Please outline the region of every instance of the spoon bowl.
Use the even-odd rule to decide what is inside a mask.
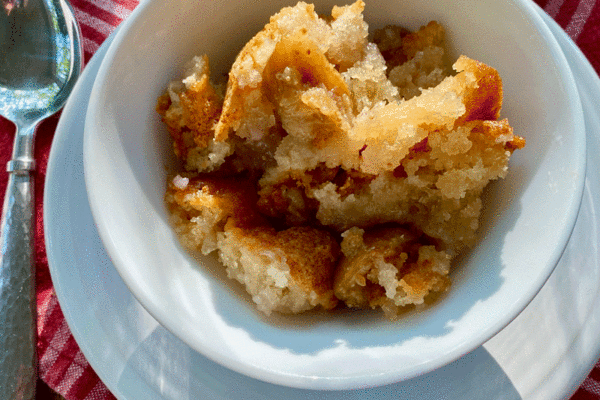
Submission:
[[[0,13],[0,114],[17,125],[12,157],[6,168],[9,174],[0,227],[0,350],[0,387],[2,391],[0,399],[31,399],[35,396],[36,373],[36,328],[33,244],[34,223],[33,202],[34,198],[33,173],[35,166],[33,155],[35,130],[39,123],[62,108],[72,89],[82,69],[81,35],[70,5],[64,0],[4,0]]]
[[[0,114],[16,124],[34,123],[55,113],[63,106],[71,91],[81,70],[82,64],[81,49],[79,29],[69,5],[63,0],[29,0],[26,6],[18,6],[9,10],[0,11],[0,20],[4,28],[0,30],[0,52],[3,56],[4,61],[0,68]]]

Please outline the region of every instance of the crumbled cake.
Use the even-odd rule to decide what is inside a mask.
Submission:
[[[297,313],[319,306],[328,309],[334,308],[338,301],[333,292],[333,278],[341,247],[332,234],[324,230],[306,226],[277,230],[261,215],[256,206],[257,194],[252,184],[233,178],[190,178],[178,176],[169,183],[166,198],[175,228],[184,246],[205,254],[218,250],[220,259],[227,268],[228,276],[244,284],[260,310],[266,313],[277,311],[285,313]]]
[[[238,53],[225,86],[211,83],[208,57],[194,57],[182,80],[170,84],[156,106],[171,135],[175,154],[182,160],[182,171],[168,182],[166,200],[175,230],[185,247],[207,254],[217,252],[230,277],[242,283],[262,312],[298,313],[317,307],[329,310],[343,305],[354,308],[380,308],[391,318],[410,305],[419,305],[449,289],[451,259],[474,244],[482,207],[481,194],[488,182],[506,176],[511,153],[525,145],[525,140],[514,133],[507,120],[499,120],[503,94],[501,78],[494,68],[461,55],[451,66],[446,58],[443,27],[434,21],[413,32],[397,26],[387,26],[370,36],[362,14],[365,4],[360,0],[348,6],[333,8],[330,18],[317,16],[312,5],[303,2],[283,9]]]

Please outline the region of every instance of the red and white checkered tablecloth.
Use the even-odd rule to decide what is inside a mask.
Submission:
[[[59,116],[55,116],[41,123],[36,140],[35,155],[38,165],[35,193],[37,218],[36,239],[38,325],[38,350],[40,377],[51,388],[68,400],[98,400],[115,399],[99,379],[81,352],[66,323],[57,300],[50,277],[44,243],[42,201],[43,188],[50,147]],[[567,33],[577,44],[588,58],[595,69],[600,73],[600,0],[535,0]],[[84,37],[84,48],[86,63],[103,42],[121,22],[127,18],[138,4],[138,0],[71,0]],[[600,361],[592,370],[571,400],[600,400]],[[0,117],[0,165],[5,165],[11,154],[14,130],[12,124]],[[0,174],[0,193],[4,194],[7,179],[5,174]],[[600,331],[597,338],[600,342]]]

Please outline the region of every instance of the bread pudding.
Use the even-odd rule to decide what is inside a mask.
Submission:
[[[462,55],[451,64],[447,59],[444,28],[435,20],[415,31],[389,25],[370,34],[362,13],[366,4],[359,0],[348,6],[334,7],[329,17],[318,16],[313,5],[301,2],[272,16],[269,23],[243,47],[232,65],[226,85],[212,83],[208,56],[194,57],[182,80],[171,82],[156,106],[173,140],[173,150],[182,163],[180,173],[169,178],[165,196],[175,230],[185,248],[205,254],[216,252],[231,278],[243,284],[261,312],[299,313],[315,308],[379,308],[392,319],[407,307],[420,305],[449,289],[451,260],[474,244],[482,207],[481,193],[489,182],[506,176],[511,153],[525,145],[525,140],[514,133],[507,120],[499,118],[503,96],[501,79],[496,69]]]

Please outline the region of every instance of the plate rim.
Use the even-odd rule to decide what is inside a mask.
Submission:
[[[47,205],[52,201],[46,195],[49,185],[46,185],[44,192],[44,223],[46,244],[48,256],[48,262],[53,282],[56,289],[56,295],[59,300],[66,297],[62,290],[64,290],[59,280],[59,274],[60,264],[56,258],[53,250],[47,247],[52,247],[51,235],[51,228],[48,216],[50,209]],[[101,362],[97,360],[85,339],[84,333],[79,331],[78,326],[73,315],[70,312],[70,306],[66,303],[61,302],[61,307],[64,303],[65,318],[80,346],[82,351],[99,376],[104,376],[104,369],[95,367]],[[57,152],[53,143],[53,148],[50,154],[46,179],[46,181],[53,180],[56,173],[53,169],[53,152]],[[116,395],[123,396],[114,383],[111,385],[106,378],[107,387]],[[66,106],[62,116],[69,116],[71,108],[76,108],[78,105]],[[83,75],[78,85],[85,86],[87,83],[87,75]],[[114,35],[111,35],[103,46],[108,45],[113,38],[114,40]],[[600,345],[598,345],[595,353],[600,355]],[[101,56],[102,48],[93,57]],[[57,133],[62,127],[61,122],[57,128]],[[60,134],[56,135],[62,138],[66,134]],[[584,376],[577,381],[581,381],[586,377]],[[563,392],[562,396],[569,393]],[[585,322],[589,325],[589,320]]]
[[[117,35],[115,37],[115,41],[116,43],[118,38],[126,36],[126,29],[121,29]],[[505,326],[514,318],[514,315],[506,319],[507,320],[500,321],[498,325]],[[571,229],[565,232],[566,235],[570,234],[574,228],[577,214],[576,212],[571,225]],[[498,329],[494,329],[498,326],[495,326],[493,330],[492,328],[490,328],[490,332],[488,332],[485,340],[489,339],[489,337],[493,336]],[[450,357],[446,360],[445,360],[440,361],[444,364],[448,364],[447,363],[452,361],[458,357],[460,355],[456,354],[451,357]],[[563,249],[562,248],[561,252],[556,255],[556,261],[553,266],[556,266],[562,254]],[[239,370],[237,371],[245,374],[248,375],[247,371],[243,370]],[[111,50],[110,46],[107,53],[105,56],[106,57],[110,54]],[[582,194],[583,190],[583,179],[582,181],[580,191]],[[530,297],[533,298],[537,293],[538,292],[533,292]],[[579,207],[581,204],[581,196],[579,196]],[[550,275],[552,271],[546,276],[544,280],[546,280]],[[256,377],[260,379],[264,379],[264,378],[249,374],[252,376]],[[474,346],[474,347],[469,350],[472,350],[479,346]],[[130,20],[133,20],[133,14],[130,18]],[[528,303],[524,303],[526,304],[522,307],[525,308]],[[518,310],[517,314],[523,309],[521,308],[522,309]],[[154,315],[150,309],[149,312],[153,315]],[[273,382],[275,381],[267,379],[268,381]],[[127,281],[125,278],[124,280],[127,285]],[[282,384],[281,382],[274,382],[277,383]],[[232,366],[229,365],[230,369]],[[542,285],[540,285],[541,289]],[[387,382],[383,382],[381,383],[385,383]],[[304,387],[306,386],[302,386],[300,387]],[[337,386],[334,388],[338,388]],[[159,320],[161,319],[156,318]],[[142,10],[141,7],[140,10]],[[119,271],[119,269],[116,270]],[[299,387],[301,386],[296,386]]]

